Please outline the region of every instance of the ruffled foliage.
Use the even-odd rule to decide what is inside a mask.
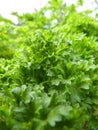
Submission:
[[[13,15],[17,16],[19,23],[16,25],[10,21],[0,17],[0,130],[85,130],[98,130],[98,22],[94,19],[89,17],[88,11],[80,12],[80,13],[76,11],[77,6],[73,5],[67,7],[61,0],[51,0],[44,8],[31,14],[25,14],[21,16],[14,12],[13,11]]]

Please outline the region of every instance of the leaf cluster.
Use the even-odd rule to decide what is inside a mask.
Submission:
[[[0,98],[0,129],[9,130],[84,130],[98,130],[98,37],[97,39],[98,31],[98,24],[96,20],[89,17],[88,12],[77,12],[75,5],[68,6],[62,5],[62,0],[51,0],[46,7],[42,8],[40,11],[36,11],[31,14],[25,14],[21,16],[14,12],[13,15],[17,16],[20,22],[16,25],[11,22],[1,18],[3,20],[3,24],[0,24],[0,27],[2,31],[0,34]],[[49,17],[45,16],[47,12],[50,12]]]

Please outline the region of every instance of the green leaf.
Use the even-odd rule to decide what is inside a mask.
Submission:
[[[59,112],[60,110],[60,114],[66,117],[68,117],[71,111],[72,111],[72,107],[70,106],[61,106]]]
[[[52,70],[48,70],[47,75],[48,76],[52,77],[53,75],[53,74]]]
[[[89,90],[90,87],[89,84],[85,83],[86,84],[83,84],[80,88],[87,90]]]
[[[21,88],[19,87],[14,88],[12,89],[12,93],[15,95],[19,95],[21,91]]]
[[[83,5],[83,0],[78,0],[78,4],[81,5]]]
[[[48,115],[48,119],[47,120],[50,125],[51,126],[53,127],[57,124],[55,123],[61,121],[61,119],[62,119],[60,114],[59,111],[59,107],[57,107],[53,109]]]
[[[60,83],[60,79],[54,79],[51,81],[52,85],[58,86]]]
[[[95,98],[91,101],[95,104],[98,105],[98,98]]]

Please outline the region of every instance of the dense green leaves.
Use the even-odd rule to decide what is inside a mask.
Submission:
[[[13,15],[17,16],[20,22],[16,25],[10,21],[2,18],[0,18],[0,27],[1,31],[0,36],[0,75],[0,129],[9,130],[84,130],[98,130],[98,37],[97,39],[98,31],[98,24],[96,20],[89,17],[86,11],[80,13],[76,11],[77,6],[73,5],[68,7],[62,4],[62,0],[50,0],[47,6],[38,11],[31,14],[25,14],[21,16],[14,12],[13,11]],[[45,14],[50,11],[49,17]],[[84,1],[80,0],[79,5]]]

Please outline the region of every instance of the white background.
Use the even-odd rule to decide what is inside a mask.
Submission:
[[[6,18],[13,20],[15,22],[17,21],[16,17],[12,16],[11,13],[11,12],[15,11],[13,12],[18,12],[20,14],[27,13],[25,12],[31,13],[35,10],[33,9],[38,9],[45,5],[46,4],[48,0],[0,0],[0,15],[1,15]],[[91,9],[95,8],[96,5],[92,3],[94,0],[84,0],[84,6],[81,8],[80,6],[79,10],[89,9],[93,8]],[[66,5],[71,5],[69,4],[74,3],[78,0],[63,0],[68,4]]]

